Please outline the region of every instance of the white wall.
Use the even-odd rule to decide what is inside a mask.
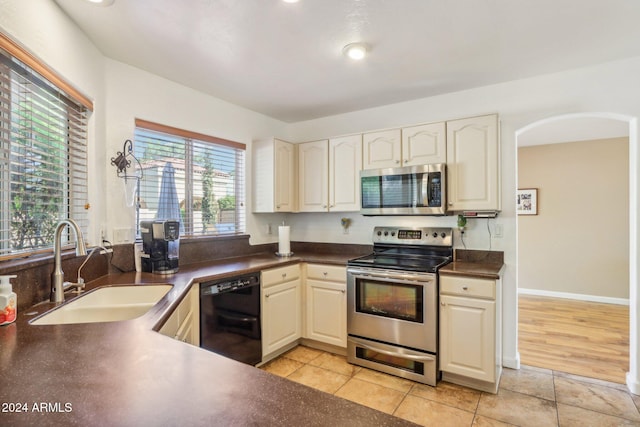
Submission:
[[[629,296],[629,173],[628,166],[629,150],[628,137],[620,138],[580,141],[520,147],[518,151],[518,180],[520,188],[538,188],[538,215],[522,215],[518,217],[518,286],[521,292],[604,302],[625,303]]]
[[[247,144],[247,195],[251,194],[250,172],[251,168],[251,140],[284,133],[284,123],[190,89],[128,65],[107,58],[105,62],[106,100],[107,110],[106,119],[106,149],[111,158],[120,150],[125,140],[133,138],[134,120],[137,118]],[[126,206],[122,180],[116,176],[115,167],[108,164],[106,174],[107,188],[114,189],[106,194],[108,206],[106,221],[106,228],[111,232],[116,228],[130,228],[132,233],[135,222],[135,210]],[[261,227],[255,223],[255,216],[247,214],[247,228],[250,234]],[[251,198],[247,197],[247,212],[251,212]],[[260,242],[252,239],[252,243]]]

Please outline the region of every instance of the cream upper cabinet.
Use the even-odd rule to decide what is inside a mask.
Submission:
[[[445,122],[434,123],[404,128],[402,130],[402,166],[411,166],[438,163],[446,163],[446,127]]]
[[[292,212],[296,210],[296,184],[297,180],[296,171],[296,145],[274,138],[265,140],[254,141],[252,153],[253,171],[253,212]]]
[[[448,210],[453,211],[461,211],[465,210],[476,211],[497,211],[501,210],[500,191],[500,159],[498,125],[498,119],[497,114],[450,121],[446,122],[447,132],[446,145],[448,184]]]
[[[363,141],[363,169],[393,168],[402,166],[401,157],[402,153],[401,129],[393,129],[389,130],[366,133],[362,135]]]
[[[359,173],[362,168],[362,135],[352,135],[330,139],[329,142],[329,211],[358,211],[360,208],[360,182]]]
[[[354,135],[325,140],[298,144],[299,188],[299,212],[355,211],[360,210],[359,172],[362,167],[362,144],[360,135]]]
[[[328,210],[329,206],[329,197],[328,193],[329,185],[329,168],[328,164],[329,158],[329,149],[327,140],[323,140],[298,144],[299,188],[299,194],[298,196],[300,212],[324,212]]]

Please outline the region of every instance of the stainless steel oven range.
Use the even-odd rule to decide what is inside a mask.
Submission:
[[[452,228],[433,228],[375,227],[373,235],[374,250],[372,254],[350,260],[347,267],[347,323],[348,335],[347,348],[348,362],[434,386],[439,378],[438,353],[438,269],[453,260]]]

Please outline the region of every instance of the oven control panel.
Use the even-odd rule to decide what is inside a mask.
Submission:
[[[453,228],[431,227],[375,227],[373,234],[373,243],[399,244],[414,245],[447,246],[453,246]]]

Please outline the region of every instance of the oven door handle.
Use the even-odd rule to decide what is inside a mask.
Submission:
[[[366,349],[384,354],[389,356],[396,357],[418,361],[435,361],[435,356],[427,356],[429,355],[422,356],[406,354],[403,353],[384,350],[365,344],[358,340],[353,340],[358,346]]]
[[[357,269],[351,269],[347,271],[355,276],[353,277],[370,278],[374,279],[379,278],[388,279],[400,282],[416,282],[427,283],[435,281],[435,275],[431,273],[424,273],[420,274],[410,273],[404,273],[380,271],[372,271]]]

